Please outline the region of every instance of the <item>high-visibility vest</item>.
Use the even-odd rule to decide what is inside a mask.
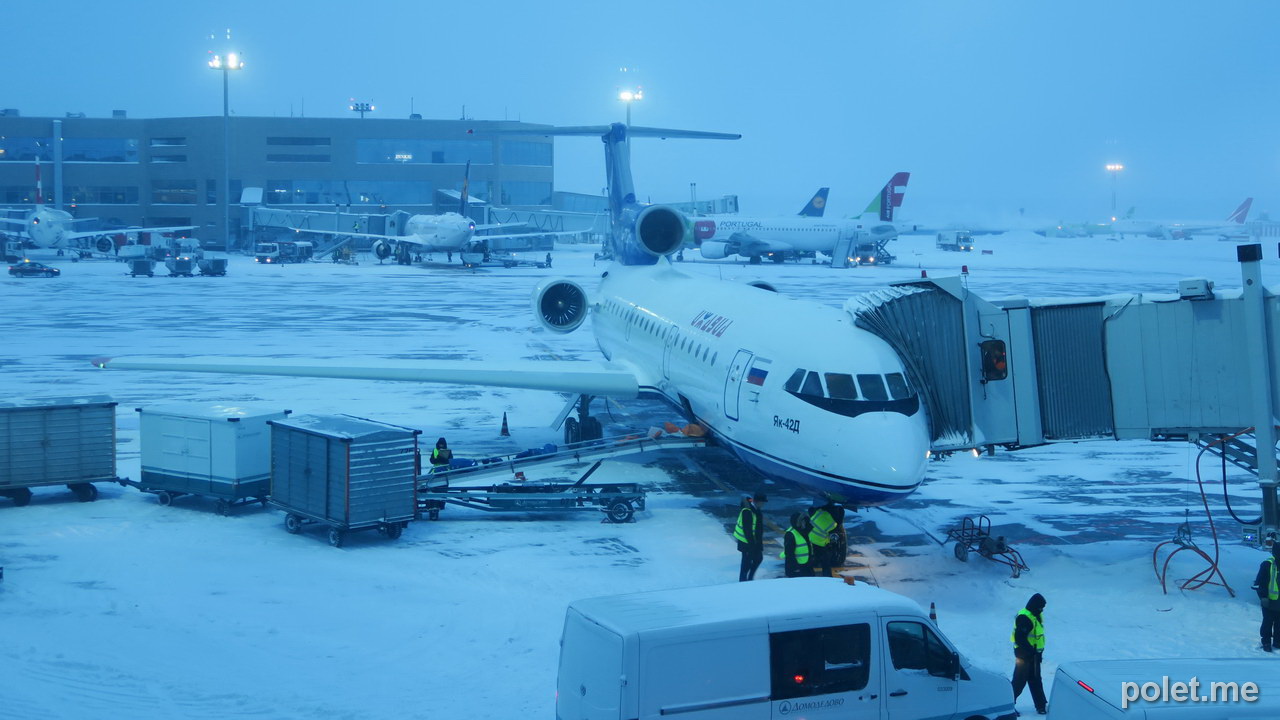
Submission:
[[[1269,574],[1268,599],[1272,601],[1280,600],[1280,584],[1278,584],[1278,572],[1274,557],[1268,557],[1264,562],[1270,565]]]
[[[740,511],[733,535],[735,539],[739,542],[746,544],[750,543],[744,527],[744,514],[751,513],[751,507],[743,507]],[[758,532],[755,528],[753,522],[753,532]]]
[[[431,460],[433,464],[442,464],[448,460],[442,457],[449,452],[448,449],[444,449],[440,448],[435,448],[432,453]]]
[[[799,565],[807,565],[810,558],[810,554],[809,543],[804,534],[794,528],[788,528],[787,533],[793,536],[795,540],[796,553],[795,560]],[[786,555],[785,544],[784,542],[783,551],[779,553],[779,558],[785,559]]]
[[[1028,632],[1027,639],[1032,648],[1043,653],[1045,646],[1045,637],[1043,623],[1036,615],[1029,610],[1024,608],[1018,612],[1018,616],[1025,616],[1031,620],[1032,624],[1032,629]],[[1016,633],[1017,623],[1015,618],[1014,630],[1011,634],[1011,642],[1016,643]]]
[[[830,533],[836,529],[836,522],[830,513],[824,509],[820,509],[812,515],[812,523],[813,527],[809,534],[809,539],[816,547],[825,547],[830,543]]]

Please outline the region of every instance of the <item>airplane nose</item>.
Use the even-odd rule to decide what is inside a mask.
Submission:
[[[856,419],[853,442],[859,443],[859,479],[907,492],[919,485],[924,476],[929,440],[923,412],[910,416],[889,412],[863,414]]]

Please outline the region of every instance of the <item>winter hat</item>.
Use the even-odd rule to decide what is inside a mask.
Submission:
[[[1026,608],[1034,612],[1038,612],[1046,607],[1046,600],[1043,595],[1036,593],[1029,600],[1026,605]]]

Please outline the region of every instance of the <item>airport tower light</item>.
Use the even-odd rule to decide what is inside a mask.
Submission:
[[[1104,167],[1112,176],[1111,218],[1112,223],[1117,221],[1117,180],[1119,172],[1125,169],[1125,165],[1118,163],[1109,163]]]
[[[619,99],[626,105],[626,125],[631,126],[631,109],[632,103],[643,99],[643,89],[637,86],[634,90],[630,89],[624,89],[619,92]]]
[[[224,246],[228,251],[231,247],[231,228],[229,216],[230,196],[230,179],[229,98],[229,76],[231,71],[243,69],[244,64],[240,54],[229,50],[224,54],[213,54],[208,64],[211,69],[220,70],[223,75],[223,125],[224,147],[223,180],[223,227],[225,235]],[[229,43],[231,36],[230,29],[226,30],[226,39]]]
[[[367,102],[358,102],[353,98],[351,98],[349,106],[349,110],[359,113],[362,120],[365,114],[376,110],[375,106]]]

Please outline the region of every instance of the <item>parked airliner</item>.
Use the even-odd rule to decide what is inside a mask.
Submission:
[[[36,167],[36,202],[34,208],[22,219],[0,218],[0,233],[4,232],[3,224],[16,231],[13,236],[28,242],[38,248],[65,250],[87,254],[93,252],[109,254],[116,250],[115,238],[123,234],[146,233],[169,233],[190,230],[196,226],[140,227],[113,230],[81,231],[74,230],[74,223],[83,221],[74,218],[66,211],[45,206],[43,196],[39,163]]]
[[[816,302],[785,297],[769,288],[684,274],[669,261],[691,233],[689,219],[670,207],[637,203],[629,165],[629,137],[736,139],[738,135],[630,127],[622,124],[552,129],[545,134],[602,137],[605,146],[613,259],[592,296],[571,279],[548,279],[535,290],[532,303],[539,322],[553,332],[573,332],[589,316],[604,363],[530,360],[508,363],[446,361],[296,362],[257,358],[96,358],[98,368],[205,372],[411,381],[527,388],[569,393],[587,398],[573,427],[584,431],[594,419],[585,413],[592,397],[658,397],[679,409],[745,462],[768,477],[800,485],[839,502],[855,505],[885,504],[907,496],[922,482],[929,444],[925,409],[898,356],[884,340],[856,325],[850,313]]]
[[[885,242],[897,236],[898,230],[893,221],[893,210],[901,205],[910,173],[899,172],[877,193],[861,216],[847,219],[818,219],[801,212],[801,217],[755,217],[729,216],[695,219],[693,225],[694,245],[700,248],[704,258],[719,259],[735,255],[749,258],[754,263],[765,257],[782,263],[788,253],[822,252],[832,257],[842,238],[851,239],[849,247],[862,243]]]

